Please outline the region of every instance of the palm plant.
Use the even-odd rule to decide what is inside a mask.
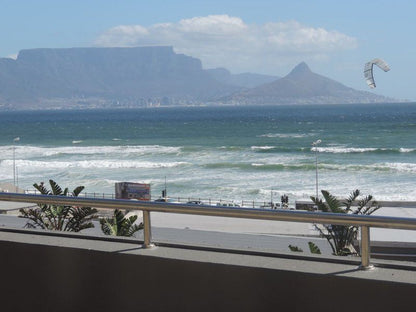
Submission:
[[[96,217],[97,210],[95,208],[87,207],[76,207],[65,205],[58,205],[38,204],[38,208],[23,208],[19,210],[21,214],[19,217],[30,219],[24,226],[28,228],[38,228],[50,230],[78,232],[84,229],[95,227],[93,226],[92,219]],[[83,186],[79,186],[69,193],[68,188],[62,189],[55,181],[49,180],[51,190],[48,190],[42,181],[40,184],[35,183],[33,186],[43,195],[68,196],[77,197],[85,187]]]
[[[361,199],[357,199],[360,195],[360,191],[358,190],[353,191],[345,201],[341,201],[327,191],[322,189],[322,194],[325,200],[325,202],[320,199],[311,196],[312,201],[316,204],[318,208],[324,212],[371,215],[373,213],[381,207],[373,198],[371,194]],[[314,226],[319,232],[321,236],[327,239],[335,255],[345,255],[358,254],[353,245],[354,240],[357,238],[358,230],[357,226],[345,225],[336,225],[324,224],[323,228],[316,225]]]
[[[134,224],[138,217],[137,215],[133,215],[127,218],[123,212],[117,209],[114,212],[114,213],[112,218],[104,218],[100,220],[101,228],[104,234],[108,235],[119,236],[125,236],[130,237],[134,235],[139,230],[143,229],[143,223],[138,224],[140,225]]]

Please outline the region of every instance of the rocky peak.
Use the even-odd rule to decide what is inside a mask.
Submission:
[[[309,67],[305,62],[302,62],[298,64],[287,76],[288,77],[296,76],[300,76],[306,74],[312,73],[312,72]]]

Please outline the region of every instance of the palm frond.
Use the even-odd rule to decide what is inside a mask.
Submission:
[[[368,204],[371,204],[372,198],[373,198],[372,195],[369,195],[364,198],[358,201],[357,205],[357,209],[352,213],[355,214],[364,214],[365,209]]]
[[[105,218],[107,219],[102,219],[100,220],[101,228],[104,234],[106,235],[117,236],[117,228],[116,224],[112,223],[112,219],[111,219]]]
[[[297,246],[290,245],[288,246],[291,251],[296,252],[303,252],[303,250]]]
[[[352,192],[344,204],[346,207],[346,209],[344,209],[348,212],[351,211],[351,207],[357,198],[360,194],[360,191],[357,189]]]
[[[134,235],[139,230],[143,229],[143,223],[138,224],[140,225],[135,224],[138,217],[135,215],[126,218],[124,213],[118,209],[115,209],[113,213],[113,218],[105,218],[100,220],[101,227],[104,234],[108,235],[121,236],[125,236],[130,237]]]
[[[331,212],[338,213],[345,213],[345,211],[341,208],[341,204],[339,200],[334,196],[327,191],[326,190],[322,190],[321,192],[325,200],[327,205],[331,211]]]
[[[38,209],[27,209],[23,208],[18,211],[22,214],[19,217],[30,219],[27,222],[24,227],[29,228],[36,228],[38,227],[42,229],[49,229],[48,224],[42,217],[42,212]]]
[[[33,186],[36,190],[37,189],[41,194],[45,195],[49,195],[50,193],[50,191],[44,187],[44,183],[42,181],[40,184],[34,183]]]
[[[334,254],[336,253],[336,249],[335,246],[332,241],[333,238],[329,233],[328,229],[326,225],[324,225],[324,227],[327,231],[327,233],[324,232],[320,227],[315,224],[314,225],[315,229],[319,232],[320,237],[325,238],[326,238]]]
[[[95,208],[85,207],[75,207],[64,205],[58,205],[38,204],[38,208],[29,208],[28,210],[20,209],[21,217],[29,219],[26,225],[26,227],[63,231],[71,231],[78,232],[84,229],[94,227],[92,221],[96,216],[97,211]],[[52,179],[48,181],[52,190],[48,190],[42,181],[40,184],[32,184],[42,195],[49,195],[68,196],[68,188],[63,189]],[[73,196],[77,196],[85,187],[80,186],[75,188],[72,194]]]
[[[95,227],[94,226],[92,222],[92,221],[96,216],[97,211],[95,208],[87,207],[71,207],[71,212],[67,222],[65,226],[65,231],[69,231],[78,232],[84,229],[91,228]]]
[[[125,233],[125,236],[130,237],[134,235],[137,232],[143,229],[144,227],[143,223],[138,224],[140,225],[135,224],[131,224],[127,229]]]
[[[316,254],[321,254],[321,252],[318,246],[312,242],[308,242],[308,245],[311,253]]]
[[[318,208],[318,210],[320,210],[324,212],[330,212],[330,210],[328,206],[321,200],[323,199],[319,199],[313,196],[309,197]]]
[[[53,196],[54,195],[62,195],[62,193],[63,193],[61,188],[54,180],[50,179],[49,181],[51,188]]]
[[[315,198],[311,197],[315,204],[319,204],[322,207],[327,207],[328,210],[321,209],[324,211],[328,211],[336,213],[346,213],[370,215],[381,207],[373,198],[373,196],[369,195],[360,200],[357,199],[360,195],[360,191],[358,190],[353,191],[350,195],[344,202],[340,203],[335,196],[331,195],[328,191],[322,190],[322,193],[326,203],[319,201]],[[343,225],[338,225],[324,224],[322,228],[315,225],[315,227],[319,232],[320,236],[326,238],[332,249],[334,255],[356,255],[357,253],[353,245],[354,240],[357,240],[358,230],[357,226]],[[357,208],[353,211],[353,205],[357,205]]]
[[[374,200],[370,202],[362,212],[362,214],[369,215],[370,215],[376,211],[381,208],[381,205],[376,201]]]
[[[83,186],[79,186],[72,191],[72,196],[76,197],[83,191],[85,187]]]

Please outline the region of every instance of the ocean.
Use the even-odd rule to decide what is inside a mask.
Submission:
[[[85,192],[114,193],[114,183],[124,181],[150,183],[152,196],[157,198],[166,185],[169,197],[194,198],[236,201],[279,201],[281,195],[287,194],[290,201],[306,199],[315,194],[316,182],[316,159],[318,172],[318,187],[339,196],[347,196],[352,190],[359,189],[364,195],[371,194],[378,200],[401,200],[416,201],[415,177],[416,173],[416,103],[392,103],[392,104],[263,106],[185,107],[108,110],[0,112],[0,183],[13,183],[13,161],[17,170],[17,181],[20,188],[33,189],[33,184],[52,179],[71,190],[80,185],[86,186]],[[318,140],[322,141],[315,150],[311,143]]]

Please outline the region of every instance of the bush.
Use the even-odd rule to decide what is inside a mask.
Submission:
[[[126,218],[124,213],[117,209],[116,209],[112,218],[105,218],[100,220],[101,228],[104,234],[108,235],[119,236],[126,236],[130,237],[134,235],[139,230],[143,229],[143,223],[138,224],[140,225],[135,224],[137,219],[137,215],[130,216],[129,218]]]
[[[84,229],[95,227],[93,226],[92,219],[96,217],[97,210],[95,208],[87,207],[76,207],[65,205],[58,205],[38,204],[38,208],[23,208],[18,211],[22,214],[19,217],[30,219],[24,226],[28,228],[39,228],[48,230],[65,231],[78,232]],[[85,187],[80,185],[69,194],[67,187],[64,191],[54,180],[48,180],[52,190],[49,190],[45,187],[43,182],[33,185],[42,195],[69,196],[77,197]]]
[[[359,200],[360,191],[356,190],[351,193],[347,200],[341,202],[335,197],[325,190],[321,190],[322,194],[325,200],[325,202],[312,196],[311,199],[317,205],[318,209],[324,212],[370,215],[382,207],[373,198],[371,194]],[[315,227],[319,232],[321,236],[327,239],[335,255],[345,255],[358,254],[353,245],[354,240],[357,238],[358,230],[357,226],[343,225],[337,225],[325,224],[320,227],[316,224]]]

